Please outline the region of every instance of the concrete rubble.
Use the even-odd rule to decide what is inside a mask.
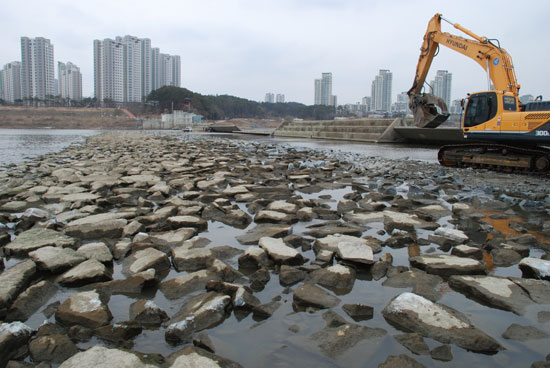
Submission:
[[[62,367],[105,366],[162,367],[197,366],[286,366],[303,364],[325,366],[385,366],[436,366],[460,356],[460,365],[498,365],[503,361],[540,362],[550,339],[549,311],[550,305],[550,178],[448,168],[425,162],[368,157],[358,153],[300,148],[283,144],[202,137],[113,132],[97,135],[57,153],[0,170],[0,367],[52,364]]]

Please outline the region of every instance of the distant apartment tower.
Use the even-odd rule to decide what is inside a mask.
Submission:
[[[45,99],[47,95],[55,95],[54,49],[49,39],[39,37],[35,38],[21,37],[21,88],[22,98],[34,98]]]
[[[380,70],[378,75],[375,78],[372,83],[371,90],[371,103],[372,107],[371,110],[377,111],[381,111],[390,112],[391,110],[392,98],[391,100],[392,88],[392,73],[388,70]]]
[[[123,71],[124,49],[122,43],[111,39],[105,39],[102,41],[98,40],[94,40],[94,95],[98,102],[103,102],[107,100],[118,102],[124,102],[124,78]]]
[[[433,94],[437,96],[442,98],[445,102],[448,108],[450,108],[451,100],[452,73],[450,73],[446,70],[438,70],[434,79],[431,83],[433,90]]]
[[[0,80],[2,81],[2,85],[0,97],[5,101],[13,103],[17,100],[22,99],[22,95],[21,66],[21,62],[15,61],[5,65],[3,69],[0,73]]]
[[[161,54],[159,48],[152,48],[150,39],[146,38],[142,39],[134,36],[115,37],[115,39],[94,40],[94,95],[98,101],[111,100],[117,102],[142,102],[154,90],[166,85],[179,87],[181,83],[181,64],[180,57],[176,55]]]
[[[82,75],[79,68],[71,62],[67,62],[66,64],[62,62],[58,62],[58,71],[59,89],[59,93],[62,98],[79,101],[82,100]]]
[[[276,102],[279,103],[284,103],[285,101],[285,95],[283,94],[277,94],[276,97]]]
[[[274,103],[275,101],[275,97],[274,93],[269,93],[269,92],[265,94],[265,99],[263,100],[267,103]]]
[[[171,86],[180,87],[181,83],[181,63],[180,56],[176,55],[171,55],[159,53],[159,88],[163,86]]]
[[[322,79],[315,79],[314,84],[314,104],[317,105],[336,106],[337,102],[336,96],[332,96],[332,73],[322,73]]]

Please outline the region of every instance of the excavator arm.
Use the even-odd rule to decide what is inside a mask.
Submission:
[[[415,118],[415,124],[420,127],[435,128],[445,121],[449,116],[445,102],[440,98],[431,94],[426,94],[421,92],[433,60],[440,45],[445,46],[470,58],[475,61],[488,73],[488,77],[496,90],[509,91],[518,96],[520,86],[517,82],[511,57],[504,49],[496,45],[485,37],[481,37],[458,24],[452,23],[447,20],[440,14],[435,14],[429,22],[423,41],[413,84],[408,92],[409,98],[409,106]],[[441,31],[441,20],[448,21],[453,27],[473,38],[469,39]]]

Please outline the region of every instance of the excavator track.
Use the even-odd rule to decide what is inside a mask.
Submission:
[[[550,150],[545,148],[539,147],[534,149],[498,144],[473,143],[469,144],[447,145],[440,148],[438,155],[439,162],[442,166],[455,167],[462,167],[483,168],[498,171],[523,173],[546,174],[550,173]]]

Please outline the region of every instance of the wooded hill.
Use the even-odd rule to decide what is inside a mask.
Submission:
[[[190,101],[190,111],[202,115],[207,119],[212,120],[217,120],[237,118],[300,118],[310,120],[330,120],[334,118],[335,111],[333,106],[313,105],[309,106],[302,104],[293,102],[285,103],[262,103],[228,95],[202,95],[183,88],[171,86],[165,86],[154,91],[147,97],[147,101],[151,103],[155,106],[159,113],[166,112],[173,110],[186,110],[185,103]]]

